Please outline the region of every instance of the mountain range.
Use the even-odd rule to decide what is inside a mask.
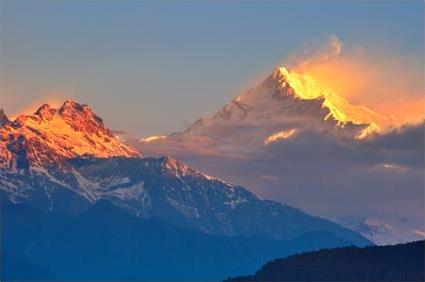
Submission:
[[[312,213],[331,218],[361,233],[369,239],[379,244],[387,242],[396,243],[422,239],[424,229],[423,206],[424,164],[423,157],[424,128],[423,123],[396,127],[392,117],[383,115],[363,105],[356,105],[344,98],[343,93],[337,93],[322,85],[312,77],[283,67],[277,67],[273,72],[253,87],[232,99],[214,114],[199,118],[183,131],[146,137],[132,144],[147,156],[169,155],[185,162],[196,169],[206,171],[219,177],[249,187],[260,196],[290,203]],[[395,203],[406,208],[393,209]],[[378,220],[381,227],[369,224]]]
[[[209,234],[258,236],[279,239],[289,239],[309,231],[322,229],[332,231],[336,235],[355,243],[368,243],[362,237],[327,220],[313,217],[293,208],[271,201],[261,199],[243,188],[197,171],[170,157],[154,158],[140,158],[137,152],[129,146],[123,144],[104,127],[101,119],[95,115],[88,106],[79,104],[74,101],[66,101],[59,110],[53,109],[46,105],[41,106],[33,115],[20,116],[12,123],[7,123],[2,126],[2,136],[10,136],[1,143],[8,161],[0,176],[1,188],[13,202],[28,203],[47,210],[82,211],[100,200],[106,200],[141,218],[156,217],[176,225],[192,227]]]
[[[241,274],[254,269],[269,259],[286,254],[325,247],[351,245],[365,246],[372,243],[359,234],[323,218],[312,216],[298,209],[259,197],[242,187],[197,171],[170,157],[146,158],[130,146],[124,144],[105,127],[102,120],[88,106],[69,100],[58,109],[44,104],[31,115],[21,115],[12,121],[1,111],[0,144],[0,190],[3,212],[2,255],[36,269],[42,269],[42,280],[49,275],[58,279],[101,279],[108,277],[127,279],[221,279],[231,274]],[[115,256],[122,263],[132,260],[132,264],[111,269],[101,274],[102,264]],[[189,277],[184,267],[195,261],[201,262],[199,270]],[[93,269],[87,269],[87,264],[77,260],[84,254],[85,260],[99,262]],[[2,275],[13,275],[16,265],[7,265]],[[212,259],[213,249],[217,250],[213,260],[204,265],[204,261]],[[150,251],[149,256],[143,253],[146,248]],[[175,269],[168,266],[177,262]],[[241,263],[242,258],[251,263]],[[226,261],[226,268],[219,261]],[[177,247],[177,253],[169,253]],[[162,270],[167,270],[167,277]]]

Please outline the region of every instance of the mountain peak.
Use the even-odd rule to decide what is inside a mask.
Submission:
[[[59,109],[59,113],[63,116],[87,115],[94,115],[93,111],[88,105],[79,103],[74,100],[66,100]]]
[[[321,85],[311,77],[307,75],[303,75],[287,68],[282,66],[278,66],[273,72],[270,78],[275,84],[276,88],[283,90],[287,94],[289,94],[297,98],[303,100],[324,99],[328,98],[325,92],[329,90]]]
[[[266,146],[276,141],[285,142],[289,137],[297,138],[308,132],[323,134],[342,139],[360,139],[380,129],[378,125],[386,118],[363,106],[353,104],[342,95],[334,91],[317,79],[307,74],[282,66],[277,66],[264,81],[231,100],[213,115],[200,118],[182,132],[165,136],[157,136],[140,140],[142,150],[163,154],[181,154],[181,148],[187,149],[192,153],[194,146],[199,154],[243,154],[252,152],[256,148]]]
[[[4,125],[5,124],[9,123],[10,121],[7,116],[6,114],[5,114],[3,109],[0,109],[0,127]]]
[[[74,100],[66,100],[59,110],[59,113],[64,120],[75,130],[92,134],[96,134],[100,131],[108,135],[112,136],[108,129],[105,128],[102,119],[96,115],[95,115],[93,111],[88,105],[79,103]]]
[[[31,167],[32,165],[43,166],[47,164],[57,162],[58,160],[90,156],[101,158],[118,156],[123,157],[139,157],[140,155],[136,150],[127,145],[122,143],[118,138],[113,135],[109,129],[105,127],[101,118],[94,114],[90,107],[72,100],[67,100],[58,110],[47,104],[43,104],[33,115],[21,115],[16,118],[12,127],[0,127],[0,135],[9,137],[0,139],[0,159],[5,159],[7,155],[7,162],[0,163],[0,167],[14,168]],[[3,112],[0,116],[2,125],[9,121]]]
[[[43,105],[38,108],[38,110],[33,114],[43,118],[41,119],[51,120],[56,111],[56,109],[55,109],[48,104],[43,104]]]
[[[69,99],[65,101],[59,110],[61,112],[71,111],[76,112],[80,112],[84,111],[84,108],[88,108],[91,112],[91,109],[85,104],[81,104],[74,100],[70,99]]]
[[[363,138],[368,134],[379,129],[379,124],[384,124],[387,118],[376,113],[372,110],[366,107],[353,104],[340,94],[342,93],[337,93],[332,89],[321,83],[315,78],[309,75],[290,70],[285,67],[277,67],[271,76],[271,80],[273,81],[276,88],[301,100],[320,100],[323,108],[327,108],[329,112],[323,120],[334,119],[338,125],[355,124],[366,128],[356,135],[356,138]]]
[[[285,67],[277,66],[274,70],[262,84],[263,86],[267,88],[278,89],[286,88],[288,85],[289,87],[288,82],[289,70]]]
[[[272,75],[274,77],[286,78],[289,74],[289,70],[285,67],[280,66],[276,67]]]
[[[166,156],[159,158],[162,167],[166,169],[168,171],[178,176],[185,176],[190,173],[190,169],[188,166],[181,162],[169,156]]]

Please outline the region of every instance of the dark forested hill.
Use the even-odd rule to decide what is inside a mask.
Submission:
[[[329,249],[295,255],[269,262],[253,275],[228,279],[227,281],[425,281],[425,263],[425,241],[420,241],[392,246],[377,246],[361,248],[353,247],[348,247],[333,249]]]

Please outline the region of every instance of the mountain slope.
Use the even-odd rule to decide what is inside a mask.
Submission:
[[[26,203],[46,210],[76,212],[81,212],[100,200],[106,200],[141,218],[155,217],[176,225],[194,228],[209,234],[254,236],[284,240],[293,238],[312,231],[329,231],[341,238],[355,244],[362,245],[371,243],[356,233],[327,220],[309,215],[299,210],[271,201],[261,199],[243,188],[203,174],[169,157],[156,158],[96,158],[74,159],[66,162],[66,170],[52,166],[19,174],[0,172],[0,189],[15,203]]]
[[[217,236],[209,235],[189,229],[175,227],[153,218],[148,220],[141,220],[104,201],[99,202],[85,212],[78,214],[53,213],[11,203],[3,199],[1,215],[2,225],[8,227],[3,230],[1,240],[2,262],[11,257],[16,259],[7,262],[1,270],[2,281],[16,277],[27,280],[99,280],[161,280],[219,280],[231,275],[237,275],[253,271],[268,260],[285,255],[326,247],[346,246],[350,243],[335,237],[332,233],[326,232],[309,233],[289,241],[279,241],[261,238],[236,236]]]
[[[425,241],[419,241],[411,243],[389,246],[359,248],[351,247],[337,249],[323,250],[296,255],[285,258],[272,261],[268,263],[252,276],[239,277],[226,280],[227,281],[342,281],[424,281],[425,277]]]

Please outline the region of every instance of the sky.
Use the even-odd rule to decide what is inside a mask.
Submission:
[[[271,72],[285,57],[330,34],[338,36],[346,46],[359,46],[378,53],[382,48],[395,56],[407,56],[417,62],[424,62],[424,1],[162,1],[1,1],[0,7],[0,106],[10,116],[45,102],[57,103],[68,98],[89,104],[110,128],[127,131],[139,136],[168,133],[181,130],[198,118],[215,112],[230,99],[248,88],[255,81]]]

